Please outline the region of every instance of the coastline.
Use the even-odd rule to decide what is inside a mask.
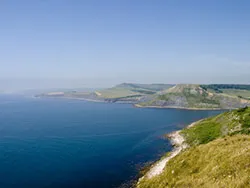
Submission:
[[[156,163],[146,174],[146,178],[150,178],[149,179],[162,173],[168,161],[176,156],[183,150],[189,146],[185,143],[184,144],[185,140],[184,138],[181,134],[180,136],[180,131],[176,131],[167,135],[167,136],[170,140],[171,143],[174,147],[170,153],[169,156],[165,157]]]
[[[69,99],[75,100],[86,101],[92,102],[103,103],[113,103],[126,104],[130,104],[134,105],[134,102],[118,101],[112,102],[108,101],[109,99],[107,98],[106,100],[102,99],[95,99],[81,98],[71,97],[59,96],[61,97],[53,96],[33,96],[31,97],[38,98],[50,98]]]
[[[112,102],[103,100],[93,99],[82,98],[70,97],[57,97],[49,96],[49,98],[55,98],[68,99],[79,100],[92,102],[107,103],[113,103],[128,104],[132,104],[134,107],[139,108],[146,108],[163,109],[173,109],[190,110],[197,110],[201,111],[212,110],[226,110],[228,109],[222,108],[191,108],[185,107],[169,106],[143,106],[139,104],[136,104],[132,102],[127,102],[123,101],[119,102]],[[36,98],[44,98],[40,96],[38,96],[33,96]],[[231,108],[234,109],[236,108]]]
[[[185,107],[169,106],[143,106],[139,104],[134,104],[134,107],[141,108],[151,108],[166,109],[176,109],[191,110],[202,110],[200,111],[205,110],[203,111],[208,110],[225,110],[227,109],[219,108],[191,108]]]
[[[168,155],[157,161],[151,166],[147,173],[143,176],[137,181],[137,185],[139,185],[141,181],[145,178],[150,179],[156,176],[161,174],[164,170],[165,167],[169,160],[173,158],[179,154],[184,150],[190,146],[186,143],[185,142],[185,138],[180,134],[181,130],[177,130],[179,131],[175,131],[168,134],[166,136],[170,141],[173,147],[173,148],[169,153]],[[187,128],[189,128],[194,126],[199,122],[203,120],[201,118],[201,120],[194,122],[188,125]]]
[[[180,131],[181,130],[177,131],[167,134],[167,136],[170,140],[171,144],[175,147],[169,153],[169,155],[161,159],[153,164],[153,165],[145,175],[138,179],[137,185],[145,178],[150,179],[162,173],[168,161],[176,156],[182,151],[188,147],[188,146],[185,142],[184,136],[180,135]]]
[[[109,103],[107,101],[99,100],[92,99],[80,98],[72,97],[68,97],[60,96],[62,97],[52,96],[34,96],[32,97],[39,98],[49,98],[64,99],[71,99],[76,100],[87,101],[94,102],[105,103]]]

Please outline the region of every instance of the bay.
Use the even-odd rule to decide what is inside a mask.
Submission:
[[[91,188],[106,188],[118,187],[136,179],[139,171],[146,163],[157,160],[166,152],[171,150],[171,146],[168,140],[163,138],[164,134],[180,129],[197,120],[220,113],[220,111],[196,111],[173,109],[152,109],[134,108],[131,104],[99,103],[65,99],[40,98],[36,98],[14,95],[0,95],[0,187],[9,188],[29,187],[46,188],[58,187]]]

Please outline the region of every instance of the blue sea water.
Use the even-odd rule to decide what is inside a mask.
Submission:
[[[0,188],[53,188],[57,187],[86,188],[106,188],[118,187],[136,178],[140,169],[145,163],[159,159],[163,153],[171,150],[171,146],[168,140],[163,139],[162,135],[169,132],[180,129],[192,122],[219,113],[219,111],[194,111],[171,109],[151,109],[135,108],[128,104],[118,104],[98,103],[75,100],[61,99],[35,98],[12,95],[0,95]]]

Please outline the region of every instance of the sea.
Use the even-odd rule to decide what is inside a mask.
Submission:
[[[175,109],[158,109],[136,108],[129,104],[104,103],[90,102],[80,100],[56,98],[37,98],[28,96],[9,94],[0,94],[0,188],[96,188],[101,188],[130,187],[140,176],[140,171],[172,149],[170,142],[163,136],[173,131],[181,129],[193,122],[197,120],[218,114],[221,111],[198,111]]]

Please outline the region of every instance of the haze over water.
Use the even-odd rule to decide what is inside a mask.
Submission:
[[[170,143],[166,140],[162,139],[162,135],[169,132],[180,129],[192,122],[219,113],[219,111],[194,111],[171,109],[150,109],[134,108],[132,105],[120,104],[96,103],[76,100],[58,99],[42,99],[11,95],[0,95],[0,178],[0,186],[5,188],[34,187],[38,188],[43,187],[50,188],[54,187],[95,188],[100,187],[104,188],[117,187],[135,178],[140,168],[147,162],[159,159],[161,155],[171,149]]]

